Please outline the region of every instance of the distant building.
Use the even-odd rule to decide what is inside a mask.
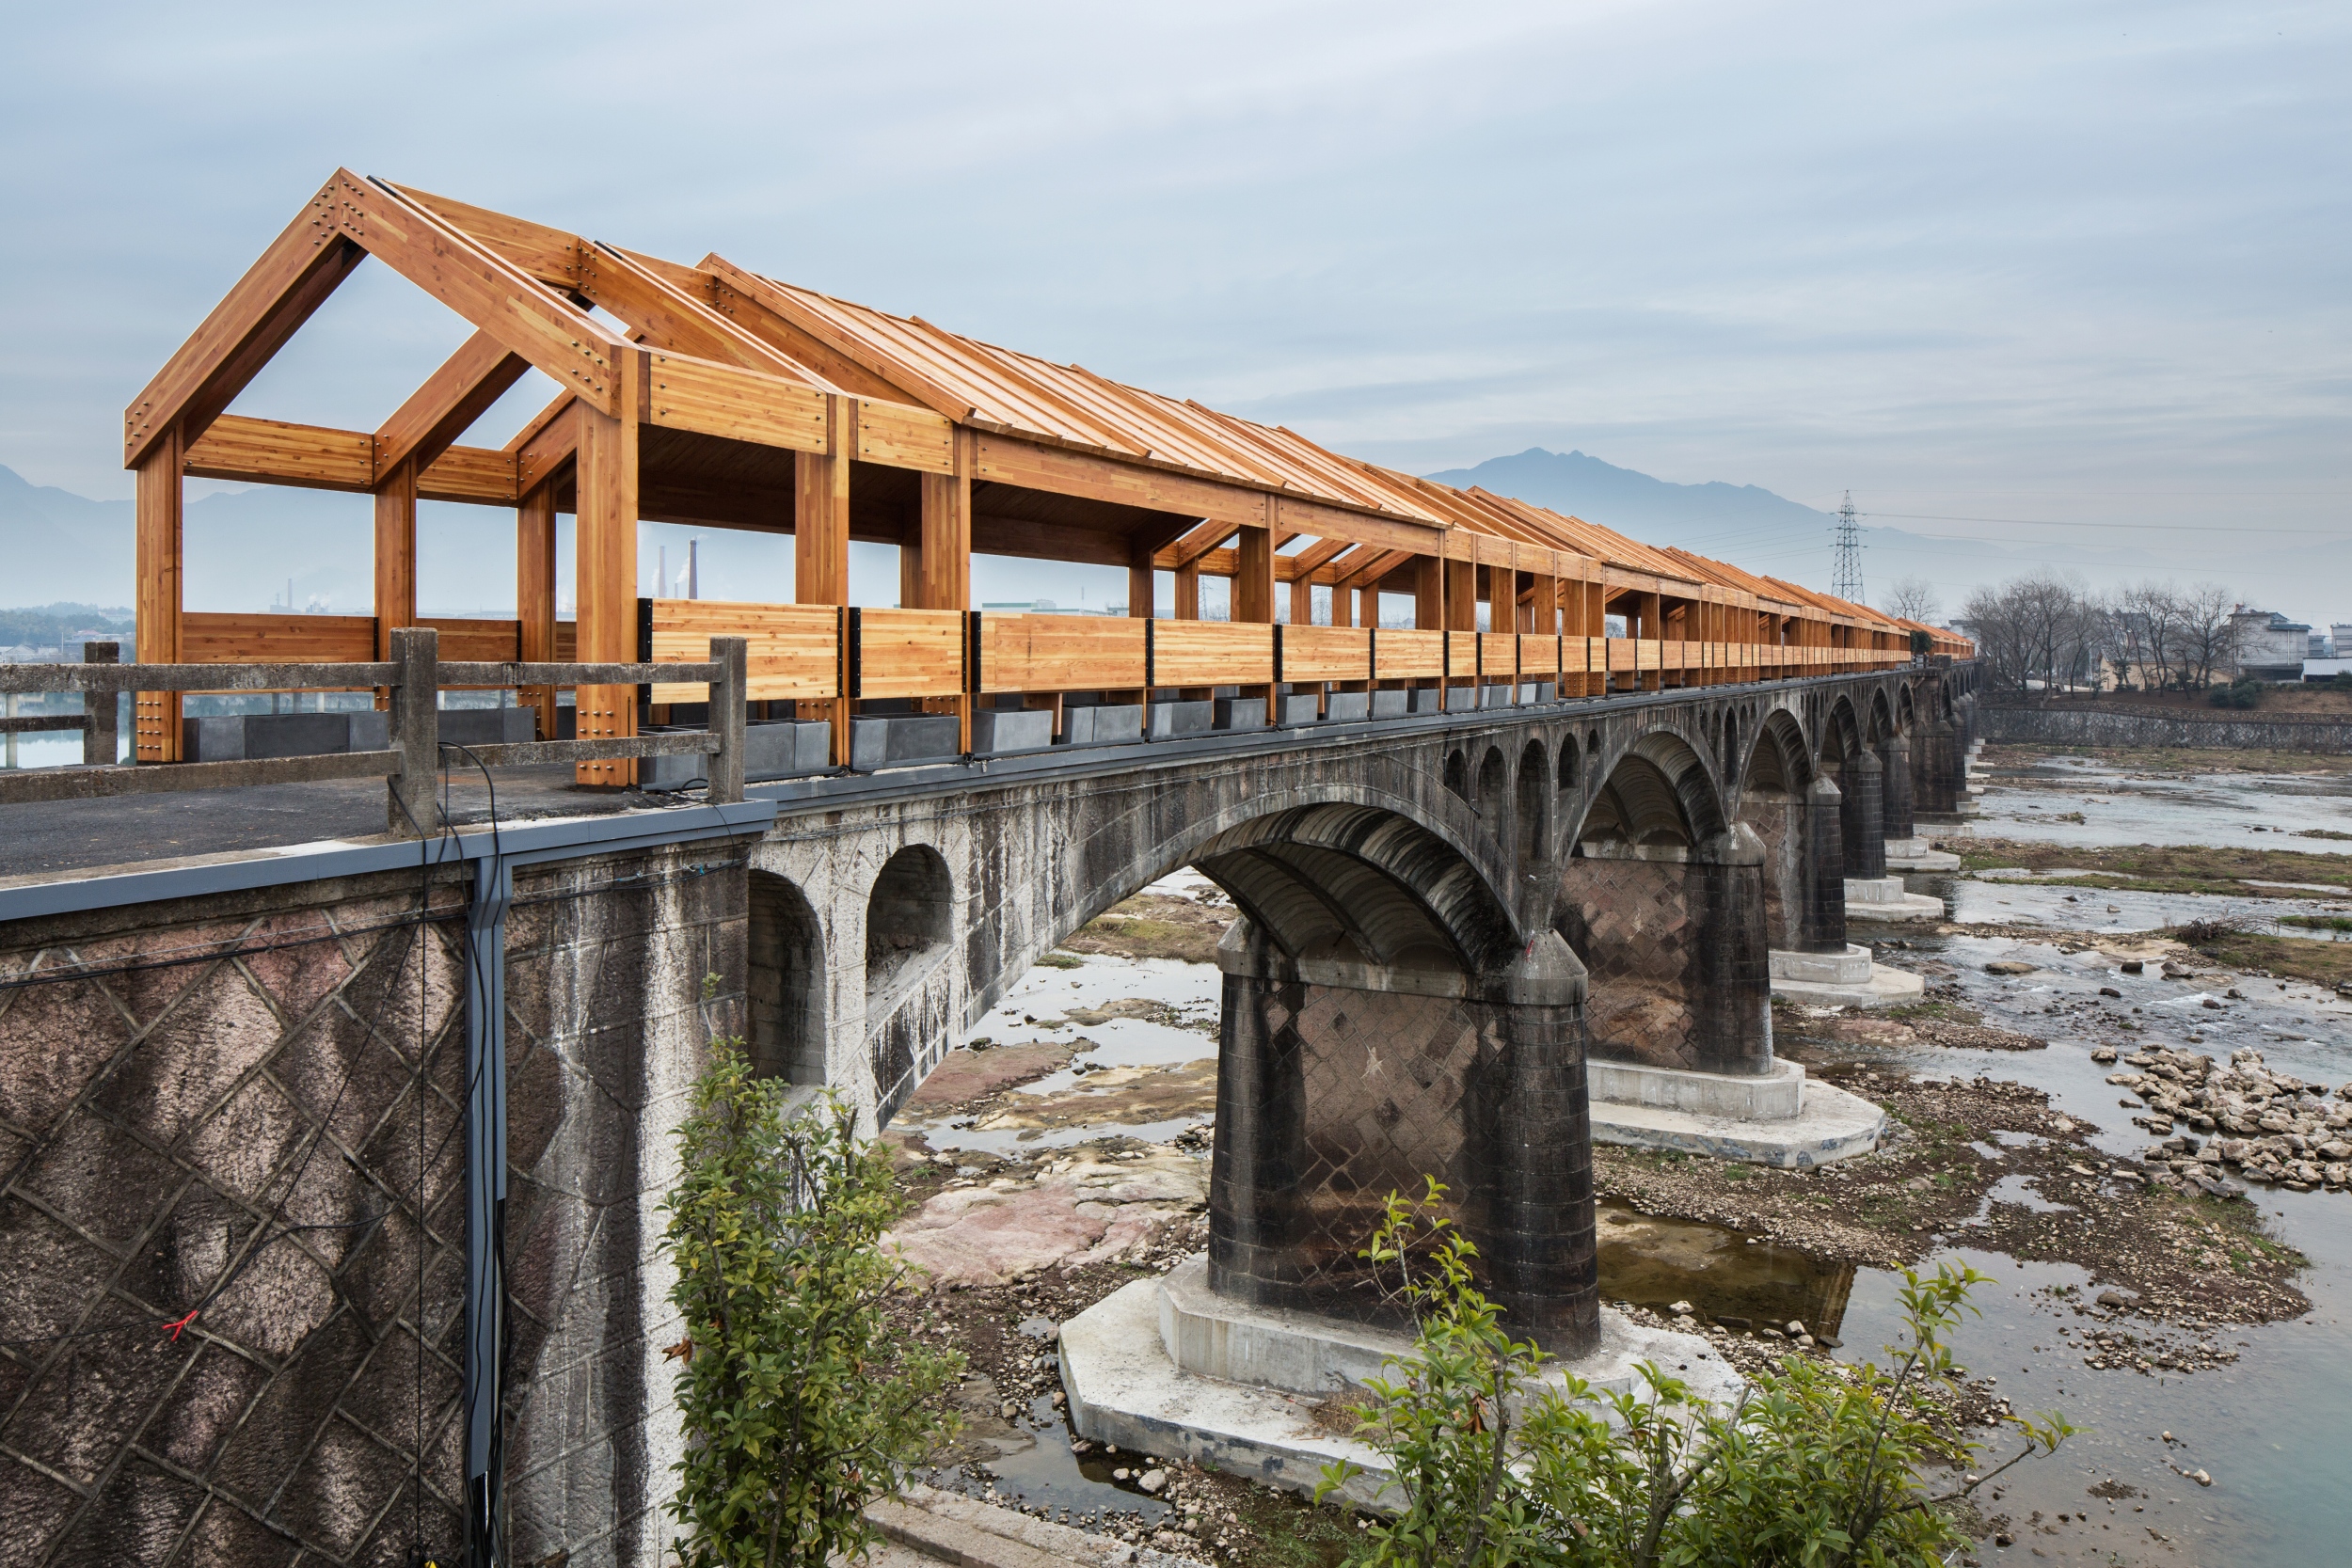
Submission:
[[[2352,623],[2339,622],[2331,626],[2329,635],[2330,643],[2329,657],[2343,658],[2352,658]]]
[[[2305,624],[2293,622],[2276,611],[2250,610],[2241,606],[2231,616],[2233,633],[2232,672],[2235,676],[2272,681],[2301,681],[2305,660],[2311,657],[2311,627]]]

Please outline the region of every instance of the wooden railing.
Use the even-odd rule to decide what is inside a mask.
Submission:
[[[0,773],[0,803],[64,800],[218,787],[382,776],[389,783],[388,829],[394,833],[433,833],[442,826],[435,787],[442,757],[438,696],[440,690],[684,684],[710,694],[708,725],[701,732],[471,745],[460,749],[468,762],[489,768],[674,755],[707,755],[708,799],[723,802],[742,800],[747,658],[743,637],[712,637],[705,660],[604,664],[440,659],[437,629],[422,626],[392,629],[389,660],[119,664],[114,644],[88,644],[83,664],[0,665],[0,691],[81,693],[85,713],[13,722],[42,729],[80,728],[85,736],[84,765]],[[116,765],[116,693],[371,690],[389,692],[390,746],[383,750],[143,767]]]

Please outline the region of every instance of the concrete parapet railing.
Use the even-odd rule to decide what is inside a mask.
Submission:
[[[707,755],[708,797],[717,803],[743,799],[745,647],[743,638],[712,638],[709,660],[694,663],[493,663],[438,660],[436,629],[402,626],[389,633],[391,658],[380,662],[120,664],[116,643],[88,643],[83,664],[0,665],[0,691],[81,693],[85,713],[15,721],[29,729],[80,729],[86,737],[84,765],[0,774],[0,804],[87,799],[210,788],[383,776],[388,782],[389,831],[426,833],[440,828],[434,783],[442,760],[438,696],[443,688],[641,685],[655,682],[698,682],[712,691],[709,724],[703,732],[501,743],[458,748],[473,764],[492,768],[685,754]],[[381,750],[143,767],[117,765],[116,693],[335,690],[373,688],[389,697],[389,745]]]

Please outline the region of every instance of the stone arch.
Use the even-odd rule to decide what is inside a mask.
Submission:
[[[1510,798],[1509,768],[1500,746],[1489,745],[1481,760],[1475,800],[1476,808],[1499,841],[1505,837],[1505,816]]]
[[[892,1003],[945,956],[952,937],[954,896],[952,879],[939,851],[927,845],[909,845],[889,856],[870,889],[866,907],[865,959],[869,1023],[889,1012]]]
[[[1685,739],[1670,731],[1654,731],[1638,738],[1619,755],[1597,786],[1578,826],[1577,841],[1581,844],[1621,841],[1632,846],[1693,846],[1724,832],[1728,825],[1715,783],[1702,755]]]
[[[1470,800],[1470,794],[1467,757],[1465,752],[1457,748],[1449,752],[1443,766],[1443,779],[1445,789],[1465,801]]]
[[[1869,743],[1874,747],[1882,746],[1885,740],[1895,730],[1894,715],[1885,689],[1881,685],[1871,691],[1868,705],[1869,714],[1868,734]]]
[[[1469,978],[1506,965],[1518,941],[1516,922],[1483,873],[1449,844],[1408,816],[1379,807],[1331,802],[1273,811],[1226,828],[1183,857],[1225,889],[1255,928],[1291,962],[1433,970]]]
[[[1665,730],[1642,736],[1616,759],[1594,788],[1562,870],[1553,925],[1589,974],[1586,1011],[1593,1054],[1648,1066],[1756,1074],[1770,1068],[1769,966],[1762,932],[1759,874],[1762,852],[1754,833],[1729,821],[1706,759],[1684,737]]]
[[[1547,858],[1549,840],[1549,754],[1541,738],[1531,738],[1522,749],[1516,784],[1516,820],[1518,858],[1529,863]]]
[[[827,1024],[824,984],[825,963],[821,926],[808,899],[799,887],[781,876],[753,868],[748,875],[747,961],[747,1050],[757,1075],[778,1077],[794,1084],[823,1084],[826,1080]]]
[[[1565,795],[1581,788],[1581,763],[1579,743],[1575,735],[1571,734],[1563,738],[1559,747],[1556,784],[1558,791]]]

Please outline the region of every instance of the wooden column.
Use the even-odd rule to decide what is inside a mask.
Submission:
[[[1295,626],[1311,626],[1313,622],[1313,584],[1311,573],[1301,573],[1289,583],[1289,622]],[[1338,620],[1335,608],[1334,622]]]
[[[1417,629],[1442,629],[1445,625],[1443,582],[1444,578],[1444,563],[1440,558],[1434,556],[1415,557],[1413,586],[1415,603],[1414,625]]]
[[[971,484],[975,444],[973,435],[960,428],[951,433],[952,471],[946,475],[923,473],[920,483],[920,531],[913,562],[908,562],[902,546],[902,604],[933,610],[968,610],[971,606]],[[954,712],[960,720],[961,752],[970,752],[973,698],[967,693],[925,699],[920,705],[926,712]],[[843,515],[846,532],[846,497]]]
[[[855,401],[835,395],[828,397],[828,450],[822,453],[797,451],[795,498],[795,598],[799,604],[841,606],[848,603],[850,453],[854,451]],[[849,755],[850,702],[845,698],[824,703],[801,703],[803,716],[824,716],[832,721],[834,763],[845,763]]]
[[[1444,597],[1444,626],[1450,632],[1476,637],[1477,627],[1477,566],[1473,562],[1448,560],[1443,562]],[[1450,687],[1454,679],[1451,671],[1454,661],[1453,652],[1449,649],[1446,663],[1450,673],[1441,684]],[[1475,675],[1469,678],[1472,689],[1477,685]]]
[[[375,627],[375,659],[389,659],[391,630],[416,624],[416,497],[417,468],[413,460],[404,460],[384,476],[373,494],[373,606]],[[391,691],[380,688],[375,694],[375,707],[387,710],[391,705]]]
[[[1129,618],[1150,619],[1153,617],[1156,593],[1155,570],[1152,562],[1156,552],[1153,531],[1140,528],[1129,539]]]
[[[389,630],[416,624],[416,531],[417,471],[413,461],[402,461],[387,474],[373,494],[373,580],[376,659],[389,658]]]
[[[519,630],[519,658],[525,662],[553,662],[556,658],[556,509],[553,484],[542,483],[523,498],[516,511],[517,615]],[[542,685],[518,691],[518,700],[536,710],[538,736],[543,739],[557,739],[558,722],[557,689]]]
[[[1236,552],[1237,562],[1231,595],[1231,618],[1233,622],[1265,624],[1274,621],[1275,591],[1272,535],[1269,528],[1245,527],[1239,531]]]
[[[968,610],[970,606],[971,557],[971,494],[974,439],[970,432],[959,429],[952,434],[953,471],[947,475],[922,474],[920,536],[916,567],[918,597],[905,600],[911,607],[937,610]],[[845,591],[848,513],[846,462],[840,462],[844,476],[838,492]]]
[[[1200,620],[1200,572],[1196,562],[1178,569],[1173,575],[1173,618],[1184,620]]]
[[[638,655],[635,571],[639,474],[636,388],[644,372],[639,355],[620,356],[624,412],[618,419],[580,404],[576,521],[576,658],[582,662],[634,662]],[[636,734],[636,689],[632,686],[583,686],[577,689],[576,735],[580,740],[625,737]],[[635,763],[627,759],[577,763],[576,781],[584,784],[625,785],[635,783]]]
[[[136,657],[141,663],[172,663],[181,660],[183,594],[183,438],[177,424],[151,441],[137,466],[135,522]],[[143,763],[178,761],[181,755],[181,694],[140,692],[134,701],[135,759]]]

